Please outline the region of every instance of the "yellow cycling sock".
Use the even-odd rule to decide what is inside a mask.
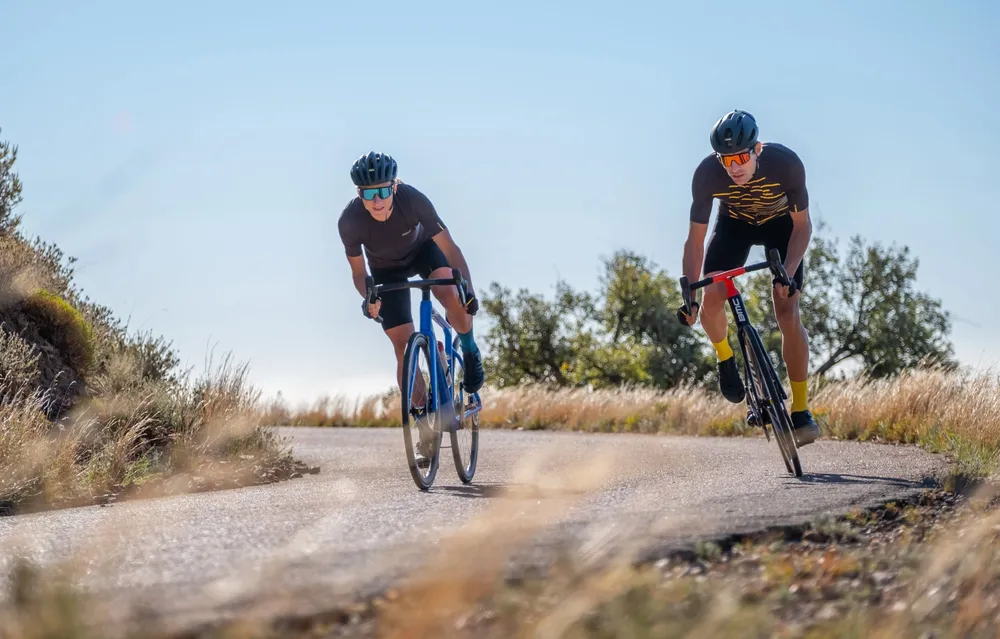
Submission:
[[[720,362],[725,361],[734,356],[733,352],[727,338],[724,338],[721,342],[713,343],[718,355]]]
[[[791,412],[797,412],[807,410],[808,406],[807,395],[807,381],[796,382],[791,380],[790,382],[792,393],[792,401]]]

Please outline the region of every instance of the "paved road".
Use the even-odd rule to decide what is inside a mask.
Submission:
[[[429,493],[419,493],[408,475],[399,429],[281,429],[292,439],[297,458],[322,467],[321,473],[269,486],[174,497],[0,519],[0,567],[5,573],[14,549],[44,561],[82,556],[80,581],[93,589],[114,591],[117,603],[141,602],[197,620],[222,609],[237,610],[241,601],[260,591],[294,593],[301,606],[323,605],[339,594],[384,585],[387,579],[407,574],[422,561],[433,562],[440,538],[461,531],[471,522],[490,522],[495,530],[460,556],[477,560],[526,534],[531,542],[520,550],[525,559],[564,543],[579,555],[595,559],[617,550],[646,553],[707,535],[747,531],[778,523],[793,523],[825,513],[834,513],[919,490],[923,480],[945,470],[945,459],[911,448],[844,442],[819,442],[800,450],[806,475],[799,480],[786,474],[775,443],[763,440],[493,431],[482,433],[480,466],[473,487],[461,486],[449,457],[443,456],[436,484]]]

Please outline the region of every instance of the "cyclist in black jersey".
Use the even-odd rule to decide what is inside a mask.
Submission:
[[[478,391],[485,382],[482,357],[473,335],[473,318],[478,308],[468,264],[430,200],[417,189],[398,180],[398,163],[388,154],[370,152],[354,162],[350,173],[358,194],[343,209],[338,222],[338,228],[351,269],[353,282],[360,295],[364,298],[367,273],[362,248],[376,284],[405,281],[416,274],[424,278],[450,278],[452,266],[460,269],[466,281],[468,299],[460,300],[455,286],[434,286],[431,291],[446,309],[446,317],[462,344],[465,389],[469,394]],[[383,293],[379,301],[370,306],[363,299],[362,312],[368,318],[381,317],[383,330],[392,342],[397,360],[397,381],[402,385],[402,359],[409,337],[415,330],[412,318],[411,291],[405,289]]]
[[[689,231],[684,250],[683,273],[692,281],[745,265],[753,245],[778,249],[787,273],[794,273],[790,287],[774,282],[772,293],[776,319],[782,335],[782,355],[786,365],[792,392],[791,416],[798,445],[812,443],[821,433],[808,408],[807,387],[808,357],[808,336],[801,320],[799,304],[804,275],[803,260],[812,234],[804,167],[798,156],[785,145],[760,142],[758,126],[753,116],[738,109],[725,115],[713,127],[710,137],[713,152],[700,162],[693,176]],[[695,303],[690,316],[678,309],[678,318],[684,325],[693,325],[700,311],[702,325],[717,351],[720,388],[724,396],[733,403],[743,402],[745,391],[728,337],[725,285],[720,283],[706,288],[702,304]],[[717,220],[706,251],[705,242],[714,199],[719,199]]]

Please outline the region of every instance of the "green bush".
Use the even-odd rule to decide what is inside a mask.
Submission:
[[[45,290],[39,290],[25,300],[26,311],[36,319],[41,336],[54,345],[71,367],[82,377],[92,370],[95,360],[95,341],[93,327],[88,323],[80,312],[64,299]]]

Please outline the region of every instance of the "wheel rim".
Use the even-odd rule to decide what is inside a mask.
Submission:
[[[412,342],[404,378],[406,382],[402,399],[404,437],[410,469],[415,481],[424,489],[433,481],[438,465],[439,435],[437,424],[438,415],[431,411],[431,370],[429,352],[426,339],[421,336],[417,336]],[[421,463],[418,456],[421,452],[426,461]]]
[[[455,392],[454,403],[455,414],[459,417],[451,434],[452,449],[457,471],[460,477],[464,480],[470,479],[475,467],[478,448],[478,431],[479,417],[478,413],[467,418],[463,417],[469,403],[461,381],[464,376],[464,364],[459,352],[460,342],[456,338],[455,343],[456,355],[452,372]]]
[[[752,363],[748,368],[753,379],[754,390],[757,394],[758,404],[762,409],[760,419],[766,413],[771,422],[771,427],[775,435],[786,470],[790,473],[796,474],[796,469],[793,468],[794,442],[789,441],[792,435],[787,429],[774,403],[781,399],[770,397],[771,393],[767,392],[767,381],[761,376],[767,373],[759,370],[765,368],[758,359],[752,339],[748,339],[750,343],[746,354]],[[770,399],[764,400],[758,399],[765,396]]]

